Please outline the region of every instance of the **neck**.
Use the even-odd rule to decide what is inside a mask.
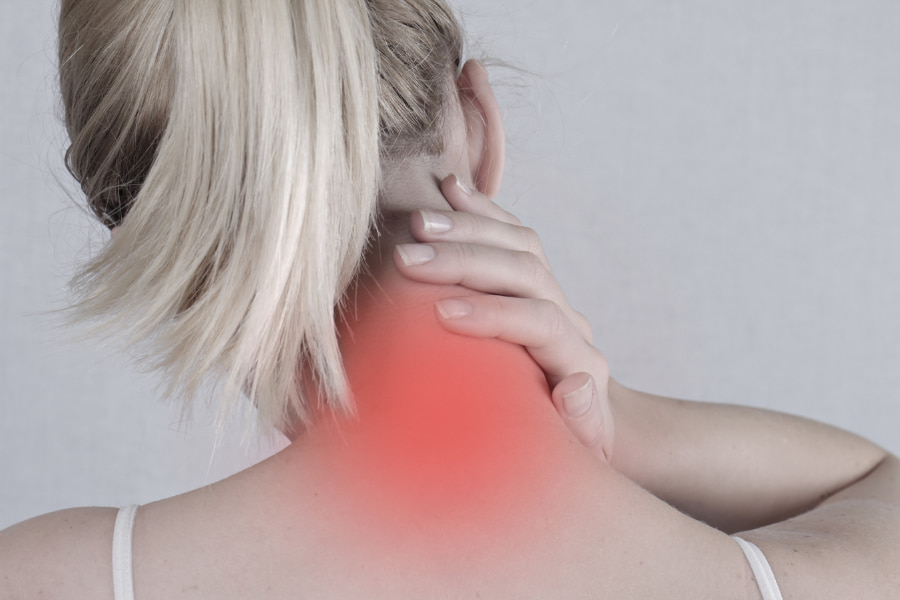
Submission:
[[[379,199],[378,234],[364,260],[364,273],[368,273],[369,279],[379,280],[383,277],[393,278],[400,275],[393,263],[392,256],[393,248],[398,244],[415,242],[409,228],[410,216],[417,209],[428,209],[448,211],[453,209],[440,193],[439,182],[453,172],[438,159],[419,158],[390,162],[384,169],[384,182]]]
[[[345,293],[343,314],[359,316],[362,309],[371,308],[373,299],[388,300],[393,296],[420,295],[424,293],[443,293],[446,297],[452,294],[464,296],[474,292],[460,286],[423,284],[408,279],[395,267],[392,256],[396,244],[416,243],[409,227],[411,214],[418,209],[453,210],[440,191],[439,183],[450,174],[461,170],[445,166],[442,160],[423,157],[391,161],[383,167],[384,180],[378,201],[377,234],[372,237],[359,274]],[[319,415],[314,409],[322,404],[315,393],[316,387],[309,372],[303,371],[303,386],[315,420]],[[281,430],[292,443],[306,434],[307,427],[298,420]],[[338,319],[336,323],[341,338],[346,340],[348,335],[348,322]]]
[[[369,532],[388,535],[413,522],[445,537],[455,526],[467,541],[480,532],[496,533],[502,523],[514,524],[510,506],[523,508],[535,470],[550,469],[551,447],[569,447],[565,431],[554,412],[544,374],[523,347],[490,338],[484,339],[454,334],[443,328],[435,315],[434,302],[442,297],[474,295],[478,293],[456,285],[430,285],[405,279],[394,266],[391,254],[394,244],[412,241],[408,226],[410,213],[418,208],[450,209],[436,184],[446,174],[421,167],[390,179],[383,200],[383,228],[366,261],[368,272],[358,278],[338,329],[342,356],[353,396],[355,414],[347,417],[323,408],[314,413],[313,424],[295,439],[285,456],[312,467],[333,493],[328,495],[355,519],[382,524]]]
[[[347,416],[324,410],[317,414],[313,425],[290,446],[291,456],[314,470],[322,496],[341,508],[352,530],[373,536],[370,541],[381,547],[409,534],[408,543],[439,539],[453,546],[487,543],[501,532],[510,534],[524,516],[547,500],[532,485],[536,473],[550,473],[561,449],[572,447],[550,401],[545,376],[523,347],[491,338],[483,339],[453,334],[439,325],[433,306],[436,299],[450,295],[466,295],[464,288],[407,283],[399,278],[383,277],[361,288],[339,329],[342,356],[353,395],[355,415]]]

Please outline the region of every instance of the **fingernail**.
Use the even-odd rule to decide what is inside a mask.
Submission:
[[[455,319],[467,316],[471,313],[473,309],[472,305],[465,301],[453,299],[444,299],[436,303],[437,308],[443,318],[448,319]]]
[[[416,244],[401,244],[396,246],[400,254],[401,258],[406,266],[414,266],[424,264],[435,258],[435,251],[430,245]]]
[[[465,194],[470,197],[473,193],[469,187],[465,185],[458,176],[454,175],[456,182],[457,187]]]
[[[432,233],[441,233],[449,231],[452,226],[452,222],[450,218],[442,214],[426,210],[419,210],[424,222],[425,231]]]
[[[592,380],[589,378],[587,383],[581,387],[563,396],[564,409],[569,417],[574,418],[580,417],[587,413],[592,404],[593,398],[593,391]]]

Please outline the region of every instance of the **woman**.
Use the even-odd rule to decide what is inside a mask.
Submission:
[[[550,274],[535,235],[491,203],[503,176],[504,142],[499,110],[481,65],[461,62],[460,33],[450,12],[437,0],[243,3],[237,0],[182,2],[67,0],[59,15],[61,80],[72,144],[68,161],[99,218],[117,230],[109,246],[81,275],[79,316],[101,317],[133,340],[150,339],[149,358],[171,374],[172,388],[190,399],[203,376],[220,372],[257,405],[262,423],[280,427],[294,443],[265,462],[207,488],[119,513],[114,509],[73,509],[33,519],[0,533],[1,596],[128,597],[132,586],[136,597],[476,597],[750,598],[772,593],[764,570],[752,570],[733,532],[762,549],[786,597],[886,597],[897,589],[900,475],[896,458],[848,433],[771,412],[665,400],[625,389],[612,380],[584,319],[569,307]]]

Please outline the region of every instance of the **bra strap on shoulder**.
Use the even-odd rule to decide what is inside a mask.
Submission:
[[[132,535],[136,515],[139,505],[133,505],[119,509],[115,523],[113,538],[113,572],[114,594],[115,600],[134,600],[133,570],[132,561]]]
[[[784,600],[770,565],[761,550],[754,544],[736,536],[732,536],[744,553],[754,575],[763,600]]]

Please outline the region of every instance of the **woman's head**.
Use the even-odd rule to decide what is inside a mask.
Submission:
[[[334,309],[357,271],[374,224],[381,160],[442,152],[442,118],[455,95],[453,81],[461,62],[462,33],[444,0],[148,0],[62,0],[59,24],[60,83],[71,146],[65,158],[97,216],[109,227],[119,226],[116,237],[75,279],[75,318],[98,319],[103,330],[124,333],[129,344],[147,340],[145,359],[171,376],[170,390],[191,398],[206,375],[225,373],[233,387],[242,386],[259,407],[262,423],[280,425],[307,412],[297,381],[297,365],[309,364],[321,396],[341,405],[348,397],[334,326]]]

